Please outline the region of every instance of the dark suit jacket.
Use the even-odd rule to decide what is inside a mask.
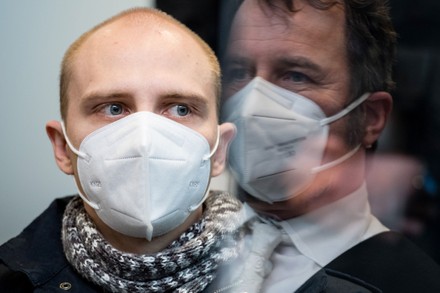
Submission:
[[[384,232],[364,241],[341,255],[316,274],[296,292],[303,293],[323,292],[328,293],[359,293],[364,292],[405,293],[440,292],[440,267],[433,260],[406,238],[395,232]]]

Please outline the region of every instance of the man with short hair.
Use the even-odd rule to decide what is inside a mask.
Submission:
[[[357,1],[295,0],[244,0],[238,9],[232,24],[225,60],[223,119],[237,125],[237,136],[231,145],[229,161],[232,173],[238,183],[238,196],[246,202],[244,226],[250,231],[245,238],[246,247],[237,263],[242,265],[226,276],[239,292],[440,292],[439,267],[421,251],[399,235],[388,230],[370,212],[365,175],[367,167],[367,153],[374,149],[392,108],[392,98],[389,93],[393,85],[391,69],[394,59],[395,35],[384,0]]]
[[[0,247],[0,292],[45,292],[62,289],[77,292],[202,292],[215,277],[217,267],[235,255],[235,230],[241,204],[225,192],[208,192],[210,178],[223,172],[227,147],[235,132],[234,126],[228,122],[218,126],[218,108],[220,71],[218,61],[210,48],[195,34],[170,16],[155,9],[139,8],[123,12],[100,24],[83,35],[69,47],[63,60],[60,83],[60,104],[62,121],[49,121],[46,130],[52,144],[56,163],[63,172],[74,177],[80,195],[56,200],[50,207],[19,235]]]

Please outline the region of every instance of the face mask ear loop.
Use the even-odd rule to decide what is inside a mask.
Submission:
[[[88,158],[90,157],[86,154],[75,149],[71,143],[67,135],[65,128],[64,121],[61,121],[61,127],[66,141],[68,145],[72,152],[73,152],[78,156],[86,160],[90,159]],[[85,195],[80,192],[80,188],[77,186],[79,196],[81,197],[83,201],[84,201],[95,210],[99,210],[100,209],[99,205],[93,202],[92,202],[85,197]],[[75,185],[77,185],[77,183],[75,179],[74,177]]]
[[[191,213],[197,209],[206,199],[208,196],[210,192],[209,188],[209,184],[208,184],[205,194],[198,204],[193,205],[188,208],[190,209],[188,209],[190,213]]]
[[[205,161],[210,159],[214,154],[217,150],[219,144],[220,138],[220,128],[221,127],[217,126],[217,139],[214,147],[210,154],[205,158],[204,159]],[[189,208],[189,212],[193,212],[194,211],[205,201],[209,194],[209,183],[206,189],[205,194],[198,204],[194,205]]]
[[[70,141],[67,135],[64,123],[64,121],[61,121],[61,126],[63,133],[64,136],[67,143],[67,144],[73,153],[74,153],[78,156],[86,160],[87,162],[90,159],[88,155],[78,150],[74,147],[73,146]]]
[[[84,194],[83,194],[79,191],[79,187],[78,189],[78,193],[79,195],[82,199],[84,201],[95,210],[99,210],[100,208],[100,206],[96,203],[92,202],[86,198]],[[75,182],[76,185],[76,180],[74,180]]]
[[[367,99],[370,95],[370,93],[366,93],[361,96],[361,97],[354,101],[341,111],[338,113],[330,117],[320,120],[320,126],[324,126],[333,122],[341,118],[349,113],[354,109],[357,107]]]
[[[216,142],[213,149],[210,153],[209,155],[204,157],[203,160],[204,161],[208,160],[214,155],[218,148],[220,140],[220,128],[221,127],[217,126],[217,135]]]
[[[359,150],[360,146],[361,145],[358,145],[352,150],[346,154],[339,158],[334,161],[328,163],[323,165],[312,168],[311,173],[314,174],[326,170],[335,166],[345,161],[351,157]]]

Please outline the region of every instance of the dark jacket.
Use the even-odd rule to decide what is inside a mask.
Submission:
[[[412,292],[423,293],[440,292],[440,266],[430,258],[427,254],[417,247],[409,240],[400,234],[395,232],[384,232],[362,242],[341,255],[325,267],[325,270],[338,273],[339,278],[344,278],[367,285],[371,292],[387,292],[412,293]]]
[[[106,292],[104,289],[88,281],[78,274],[68,262],[64,255],[61,237],[62,223],[63,214],[66,207],[72,197],[66,197],[54,200],[49,207],[16,237],[11,239],[0,247],[0,293],[10,293],[15,292],[19,293],[36,292],[52,292],[87,293]]]
[[[25,293],[28,292],[72,292],[84,293],[93,292],[103,292],[105,291],[89,282],[76,273],[65,258],[62,245],[61,238],[62,217],[66,206],[72,197],[61,198],[56,200],[19,235],[0,246],[0,292],[4,293],[15,292]]]
[[[85,293],[107,292],[100,287],[88,281],[78,274],[68,262],[64,255],[61,238],[62,222],[63,213],[68,203],[73,197],[66,197],[54,200],[48,208],[16,237],[11,239],[0,247],[0,293],[54,292]],[[203,292],[213,292],[213,290],[207,289]]]
[[[297,293],[308,293],[312,292],[329,293],[395,293],[422,293],[440,292],[440,267],[430,257],[399,233],[391,232],[384,232],[362,242],[341,255],[334,260],[309,280]]]

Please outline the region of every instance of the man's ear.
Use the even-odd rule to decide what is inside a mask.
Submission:
[[[57,164],[61,171],[69,175],[73,175],[73,168],[72,164],[71,159],[67,150],[67,145],[61,126],[61,122],[52,120],[54,121],[49,121],[46,125],[46,131],[52,145],[55,159]]]
[[[377,141],[381,133],[385,127],[387,121],[392,109],[393,102],[392,97],[389,93],[385,92],[373,92],[365,102],[366,115],[365,132],[363,140],[363,145],[367,148],[371,147],[373,143]]]
[[[213,156],[212,163],[212,177],[215,177],[219,175],[224,171],[226,164],[227,155],[229,146],[236,134],[236,128],[234,124],[230,123],[224,123],[219,126],[220,135],[220,139],[219,144],[217,150]]]

